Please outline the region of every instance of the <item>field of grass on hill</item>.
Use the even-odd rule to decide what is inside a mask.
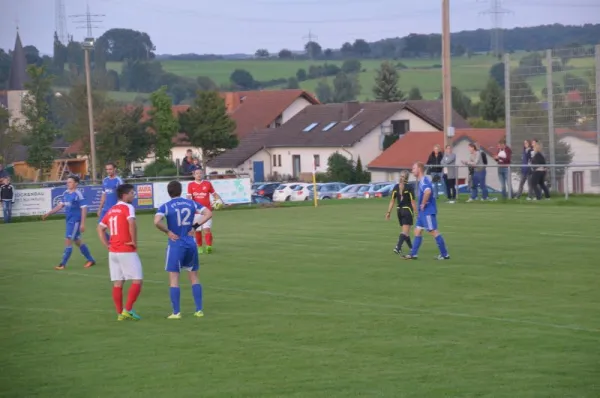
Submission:
[[[139,215],[139,249],[144,268],[144,286],[136,308],[143,318],[140,322],[117,322],[112,303],[106,252],[101,249],[92,227],[83,235],[99,264],[84,270],[82,258],[76,249],[66,271],[53,270],[62,253],[64,220],[0,225],[3,247],[0,281],[1,334],[0,389],[1,397],[169,397],[452,397],[599,397],[600,330],[597,250],[597,230],[600,214],[589,207],[560,207],[556,201],[532,203],[481,203],[440,206],[439,222],[453,259],[435,262],[437,249],[431,237],[425,237],[419,261],[402,261],[391,252],[399,230],[396,220],[384,221],[387,200],[358,201],[332,201],[317,208],[305,207],[216,212],[215,217],[215,253],[201,258],[201,278],[204,288],[205,318],[192,318],[192,301],[189,284],[182,276],[182,310],[185,317],[180,321],[165,320],[170,311],[168,283],[164,268],[165,237],[153,228],[151,215]]]
[[[327,62],[341,66],[343,61],[279,60],[228,60],[206,61],[161,61],[165,71],[190,78],[206,75],[218,84],[229,83],[230,74],[236,69],[244,69],[250,72],[257,81],[265,81],[280,78],[287,78],[295,76],[298,69],[303,68],[307,70],[312,65],[321,65]],[[401,62],[408,68],[399,70],[400,77],[399,86],[406,94],[413,87],[418,87],[425,99],[437,99],[440,95],[442,83],[442,70],[432,66],[442,64],[439,58],[424,59],[405,59],[390,61],[396,64]],[[485,87],[491,66],[499,61],[494,57],[485,55],[475,55],[470,58],[466,57],[456,57],[452,59],[452,84],[462,90],[465,94],[473,99],[478,99],[480,91]],[[383,60],[361,60],[363,70],[359,75],[359,81],[362,88],[359,100],[373,99],[372,89],[376,72]],[[570,59],[569,66],[574,69],[568,72],[578,75],[583,75],[585,71],[593,69],[594,59],[590,58]],[[536,76],[529,79],[535,93],[540,95],[545,85],[545,76]],[[114,99],[124,101],[131,101],[139,94],[133,93],[111,92]],[[300,83],[301,88],[313,93],[320,79],[311,79]],[[520,52],[512,55],[511,64],[516,67],[520,58],[527,53]],[[121,71],[121,63],[109,63],[107,68]],[[561,78],[558,73],[556,79],[558,82]],[[327,78],[330,83],[333,77]]]

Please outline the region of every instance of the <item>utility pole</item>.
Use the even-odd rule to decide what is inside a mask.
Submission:
[[[511,11],[503,8],[502,4],[502,0],[490,0],[490,7],[486,10],[480,13],[486,15],[490,15],[492,20],[492,24],[490,42],[490,48],[493,55],[498,58],[502,56],[504,52],[503,44],[502,29],[502,15],[511,13]]]
[[[312,34],[312,32],[310,29],[309,32],[307,36],[303,36],[303,39],[309,41],[306,43],[310,43],[317,42],[315,41],[319,38],[316,35]],[[309,57],[310,59],[314,59],[313,47],[312,45],[307,48]]]
[[[452,120],[452,94],[451,71],[450,21],[450,9],[449,0],[442,0],[442,63],[443,85],[443,90],[442,95],[443,99],[444,143],[444,149],[448,143],[448,139],[449,135],[453,135]]]
[[[91,173],[92,183],[96,183],[97,179],[96,152],[94,120],[92,93],[91,76],[90,57],[90,53],[94,48],[95,41],[92,34],[92,28],[98,26],[92,26],[92,23],[99,22],[101,21],[93,21],[91,17],[101,17],[105,15],[91,14],[88,5],[86,15],[74,15],[73,18],[85,18],[85,21],[75,21],[81,24],[85,23],[85,27],[87,30],[87,35],[82,44],[84,50],[85,60],[86,86],[87,96],[88,118],[89,130],[91,167],[92,167]]]

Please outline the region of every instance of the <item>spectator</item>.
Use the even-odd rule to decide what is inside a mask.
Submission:
[[[0,181],[5,178],[10,177],[9,173],[5,170],[4,165],[0,163]]]
[[[202,170],[202,168],[200,164],[200,162],[198,158],[194,158],[191,166],[190,167],[192,173],[192,175],[195,170]]]
[[[482,158],[481,152],[475,143],[470,143],[469,148],[470,156],[468,161],[463,161],[463,164],[473,167],[474,171],[473,172],[471,195],[471,198],[466,202],[471,202],[477,200],[478,192],[478,187],[481,187],[482,195],[482,200],[488,200],[488,192],[487,188],[485,184],[485,169],[484,164]]]
[[[546,199],[550,199],[550,194],[548,188],[545,183],[546,169],[543,165],[545,165],[546,161],[542,151],[541,143],[534,141],[533,149],[535,153],[532,159],[531,163],[533,171],[532,177],[532,185],[535,192],[536,200],[541,200],[541,195],[543,190]]]
[[[3,209],[3,213],[4,223],[7,224],[11,222],[12,218],[12,208],[15,201],[15,195],[14,188],[11,183],[10,177],[6,177],[1,179],[0,190],[0,202]]]
[[[192,167],[194,159],[192,150],[188,149],[186,152],[186,157],[182,160],[181,167],[181,171],[182,175],[187,176],[192,174]]]
[[[437,200],[439,194],[438,189],[439,184],[442,180],[443,168],[439,167],[431,166],[432,165],[441,165],[443,155],[440,150],[440,145],[435,145],[432,152],[429,156],[427,161],[428,169],[428,175],[430,173],[433,184],[434,196]]]
[[[522,164],[521,171],[521,176],[518,190],[514,198],[517,199],[522,195],[524,186],[527,181],[528,188],[528,201],[533,197],[533,191],[531,183],[531,168],[529,165],[531,162],[533,152],[531,143],[529,140],[525,140],[523,146],[521,164]]]
[[[508,198],[507,184],[512,184],[512,180],[509,180],[509,168],[511,161],[512,152],[511,148],[506,145],[506,142],[503,138],[498,144],[498,153],[494,158],[498,164],[498,174],[499,180],[501,187],[502,195],[504,199]]]
[[[445,153],[442,159],[441,164],[444,166],[443,171],[443,176],[444,182],[446,189],[447,196],[449,203],[455,203],[456,197],[456,180],[457,176],[456,159],[456,155],[452,151],[452,145],[447,145],[445,149]]]

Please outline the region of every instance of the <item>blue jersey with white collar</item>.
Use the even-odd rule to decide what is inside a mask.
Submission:
[[[106,177],[103,179],[102,186],[102,191],[105,195],[105,199],[102,211],[107,211],[112,207],[117,204],[118,200],[117,193],[117,187],[123,184],[121,178],[116,176],[115,178]]]
[[[419,208],[419,213],[425,215],[435,215],[437,212],[436,200],[433,194],[433,184],[430,178],[426,176],[422,176],[424,177],[418,181],[418,188],[419,196],[418,200]],[[423,202],[424,193],[429,189],[430,193],[429,198],[423,210],[421,210],[421,205]]]
[[[71,192],[67,190],[64,193],[62,197],[62,204],[64,205],[64,209],[67,223],[80,222],[82,218],[81,213],[82,208],[87,207],[87,203],[81,191],[77,190]]]
[[[179,236],[179,240],[174,242],[169,239],[169,244],[189,244],[195,246],[195,242],[194,237],[188,234],[193,230],[193,225],[195,214],[203,209],[203,206],[191,200],[178,197],[170,200],[159,207],[156,214],[165,216],[168,230]]]

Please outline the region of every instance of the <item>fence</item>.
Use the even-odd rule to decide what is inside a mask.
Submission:
[[[541,53],[532,52],[525,55],[505,55],[504,62],[507,142],[512,146],[514,156],[519,156],[524,140],[538,140],[542,145],[549,164],[556,165],[549,168],[549,180],[553,190],[568,187],[578,181],[575,192],[579,192],[579,187],[597,193],[600,157],[600,45],[583,47],[575,46],[552,50]]]

